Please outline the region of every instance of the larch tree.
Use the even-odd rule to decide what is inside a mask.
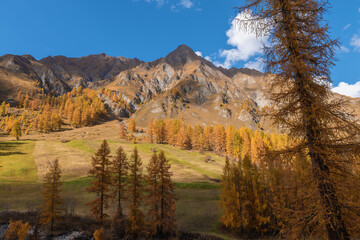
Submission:
[[[247,0],[245,5],[238,10],[247,17],[239,22],[241,28],[255,32],[258,36],[267,35],[269,39],[269,46],[264,48],[266,71],[274,74],[270,82],[274,107],[274,122],[283,129],[287,129],[289,135],[300,140],[291,148],[287,149],[284,153],[297,153],[304,150],[309,157],[311,162],[314,182],[318,192],[314,198],[312,206],[314,215],[307,211],[298,211],[292,226],[287,229],[296,228],[306,227],[307,219],[311,216],[312,221],[323,227],[319,234],[332,240],[343,239],[351,239],[349,230],[357,228],[353,225],[359,223],[359,205],[349,201],[349,197],[359,190],[358,177],[354,176],[360,150],[359,137],[359,126],[356,118],[346,111],[343,99],[334,98],[331,92],[330,68],[334,65],[333,57],[339,45],[337,40],[329,38],[329,28],[324,17],[329,5],[328,0]]]
[[[234,149],[234,134],[236,130],[235,129],[233,126],[228,126],[226,129],[226,151],[227,155],[232,156],[233,156]]]
[[[261,235],[269,230],[268,225],[270,221],[271,212],[269,210],[268,204],[266,204],[265,193],[265,184],[260,176],[258,167],[252,163],[249,157],[246,155],[244,159],[239,161],[238,164],[230,164],[229,160],[226,158],[225,166],[223,170],[223,174],[221,180],[221,190],[219,206],[223,211],[220,221],[226,228],[237,234],[245,234],[251,238],[260,236]]]
[[[23,222],[22,220],[17,221],[13,221],[11,219],[8,227],[6,230],[5,234],[4,239],[9,240],[24,240],[28,237],[28,233],[31,227],[29,223],[28,222],[24,223]]]
[[[43,187],[44,189],[42,193],[44,202],[41,209],[41,217],[40,222],[44,225],[50,224],[50,231],[53,231],[54,223],[61,213],[61,206],[63,202],[60,195],[62,186],[61,177],[61,168],[58,159],[55,159],[49,166],[49,170],[44,176],[44,180]]]
[[[128,168],[128,162],[127,155],[121,146],[117,149],[116,155],[112,163],[111,167],[111,171],[113,175],[113,184],[115,188],[114,191],[116,197],[117,205],[117,211],[120,215],[121,216],[123,215],[122,211],[123,207],[122,206],[122,202],[125,198],[125,194],[124,193],[127,180]]]
[[[0,116],[4,116],[6,112],[6,104],[7,103],[3,102],[2,103],[0,106]]]
[[[152,228],[154,235],[161,238],[168,237],[174,235],[176,230],[175,217],[175,191],[173,183],[171,179],[172,175],[172,172],[170,172],[170,165],[163,151],[162,151],[157,155],[154,153],[148,166],[148,173],[147,177],[148,189],[148,194],[147,198],[149,207],[149,211],[150,225]]]
[[[240,204],[240,199],[238,195],[238,191],[239,186],[235,184],[235,180],[240,178],[239,172],[234,163],[231,164],[227,156],[226,155],[225,164],[223,169],[223,173],[221,177],[220,186],[221,186],[220,191],[220,201],[217,203],[221,211],[222,209],[222,214],[219,220],[222,225],[228,229],[235,231],[240,228],[241,224]]]
[[[89,202],[88,204],[90,207],[91,214],[95,216],[102,227],[103,221],[108,215],[103,211],[109,207],[108,201],[111,197],[110,189],[111,181],[111,173],[110,168],[111,164],[110,159],[110,149],[108,144],[106,140],[104,140],[97,152],[96,152],[92,158],[92,167],[89,172],[89,174],[93,179],[90,186],[88,187],[88,191],[92,193],[96,193],[97,198]]]
[[[156,118],[153,122],[153,132],[155,139],[156,143],[158,143],[162,144],[166,143],[166,135],[165,122],[162,120],[156,120]]]
[[[214,133],[215,149],[217,152],[222,152],[226,151],[226,133],[224,127],[220,125],[215,125],[214,129]]]
[[[17,139],[15,140],[19,140],[19,139],[22,135],[22,134],[20,126],[19,121],[15,121],[15,122],[12,127],[11,130],[10,134],[14,137]]]
[[[148,142],[151,143],[155,142],[154,141],[153,125],[151,121],[150,121],[147,126],[146,133]]]
[[[157,231],[157,228],[159,224],[160,220],[160,188],[159,163],[159,159],[156,153],[154,153],[151,158],[149,163],[147,167],[147,176],[146,174],[147,189],[148,195],[146,196],[146,200],[147,204],[149,207],[148,213],[149,221],[149,225],[154,235]]]
[[[113,233],[115,239],[121,239],[125,232],[125,225],[123,213],[123,207],[122,203],[126,198],[126,194],[125,192],[127,179],[128,165],[127,156],[125,152],[122,147],[118,147],[116,155],[111,166],[111,170],[113,179],[114,195],[117,202],[117,210],[116,214],[114,218],[113,227]]]
[[[128,130],[133,133],[136,131],[136,124],[134,119],[132,118],[131,117],[128,123]]]
[[[206,126],[204,130],[204,146],[206,151],[209,151],[213,150],[213,127],[211,126]]]
[[[128,199],[127,197],[128,202],[129,212],[128,216],[129,226],[128,230],[135,237],[141,234],[144,223],[144,214],[140,208],[142,204],[143,200],[143,190],[144,192],[143,179],[144,181],[142,166],[142,161],[139,155],[136,147],[135,146],[133,153],[130,158],[129,165],[128,183],[127,187]]]
[[[127,133],[127,129],[124,123],[121,123],[120,126],[119,137],[122,139],[126,139],[128,135]]]

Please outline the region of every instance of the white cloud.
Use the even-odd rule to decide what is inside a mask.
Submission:
[[[198,51],[195,51],[195,54],[205,59],[206,59],[206,60],[211,62],[212,58],[211,60],[211,57],[207,56],[203,56],[202,52]]]
[[[188,8],[190,8],[194,5],[192,1],[190,0],[181,0],[180,3],[183,7]]]
[[[348,53],[350,50],[348,48],[344,46],[340,46],[340,47],[339,51],[344,53]]]
[[[228,38],[227,43],[235,48],[231,48],[233,49],[220,50],[220,57],[225,57],[224,63],[218,64],[226,68],[229,68],[239,61],[246,61],[255,56],[262,53],[263,43],[267,42],[267,37],[262,37],[258,38],[255,33],[248,32],[243,29],[239,29],[238,21],[244,20],[253,18],[251,12],[243,12],[238,14],[236,18],[232,21],[230,29],[226,33]]]
[[[149,3],[155,2],[158,6],[162,6],[164,4],[165,0],[144,0]]]
[[[247,62],[244,66],[245,68],[254,69],[259,71],[263,71],[263,59],[259,57],[254,60],[256,61],[251,61]]]
[[[360,97],[360,81],[357,82],[353,84],[349,84],[345,82],[340,82],[338,85],[338,86],[332,88],[332,91],[340,94],[352,97]]]
[[[196,50],[195,54],[201,57],[203,56],[202,53],[203,52],[197,51]]]
[[[360,37],[356,34],[355,33],[351,39],[350,44],[350,45],[354,47],[356,51],[359,51],[360,49]]]
[[[343,30],[347,30],[351,25],[352,24],[348,24],[344,26],[343,29]]]
[[[211,63],[212,59],[212,58],[208,56],[203,57],[208,61],[210,61]]]

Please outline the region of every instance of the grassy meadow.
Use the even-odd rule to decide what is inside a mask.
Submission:
[[[0,210],[17,210],[21,211],[38,209],[41,204],[41,180],[48,167],[48,162],[58,158],[62,168],[64,185],[62,195],[64,202],[64,212],[82,215],[88,214],[87,202],[91,200],[93,196],[85,191],[91,180],[87,175],[91,162],[91,157],[100,145],[103,140],[81,139],[67,141],[36,139],[34,140],[12,141],[0,141]],[[219,197],[219,181],[224,163],[224,158],[211,153],[201,153],[193,151],[186,151],[167,145],[143,143],[136,145],[117,140],[108,140],[111,151],[111,155],[115,155],[116,149],[121,145],[130,157],[132,149],[136,146],[142,159],[144,173],[146,173],[146,167],[154,149],[164,151],[171,164],[177,195],[177,223],[180,230],[203,233],[217,233],[217,220],[220,214],[217,205]],[[114,211],[114,206],[110,206],[109,213]],[[205,158],[211,158],[211,162],[205,162]]]

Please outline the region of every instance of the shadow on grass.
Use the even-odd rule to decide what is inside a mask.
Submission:
[[[25,153],[18,151],[16,151],[16,148],[20,147],[21,145],[25,144],[24,142],[12,141],[7,141],[5,142],[0,142],[0,156],[4,156],[17,155],[25,154]]]
[[[15,151],[13,152],[0,152],[0,156],[4,156],[17,155],[22,155],[26,154],[21,152]]]

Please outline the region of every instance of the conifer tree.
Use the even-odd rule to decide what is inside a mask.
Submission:
[[[235,128],[232,126],[228,126],[226,129],[226,151],[227,155],[232,156],[234,151],[233,146],[234,148],[234,138]]]
[[[166,143],[166,130],[164,121],[160,119],[161,120],[156,120],[156,118],[153,122],[153,132],[156,142],[157,143],[162,144]]]
[[[59,216],[61,212],[61,208],[62,200],[60,195],[61,193],[62,182],[61,181],[61,167],[57,158],[54,162],[50,163],[49,167],[49,171],[44,175],[44,181],[43,185],[44,189],[42,193],[44,202],[42,206],[41,217],[41,221],[40,219],[41,224],[45,225],[50,224],[50,231],[53,231],[54,223]]]
[[[202,126],[200,125],[196,125],[194,129],[194,131],[192,135],[192,147],[196,150],[202,151],[203,149],[204,144],[203,133],[204,130]]]
[[[0,106],[0,116],[4,116],[6,111],[6,103],[3,101]]]
[[[121,123],[120,126],[119,137],[122,139],[126,139],[128,134],[127,135],[127,130],[125,124]]]
[[[148,213],[149,221],[149,225],[152,230],[153,233],[156,233],[160,218],[160,180],[159,167],[160,169],[158,156],[155,152],[152,156],[150,161],[147,167],[147,176],[146,174],[147,190],[148,194],[146,200],[147,204],[149,207]]]
[[[111,171],[113,175],[113,182],[115,199],[117,202],[117,211],[113,221],[113,239],[122,239],[125,233],[125,220],[123,214],[123,209],[122,202],[126,197],[126,191],[125,193],[127,178],[128,164],[127,160],[127,156],[125,152],[121,146],[117,149],[117,153],[111,166]]]
[[[10,220],[10,223],[5,233],[5,234],[4,238],[7,240],[24,240],[27,238],[28,234],[29,231],[31,227],[28,222],[24,223],[23,222],[22,220],[16,221],[14,221]]]
[[[73,113],[72,118],[72,122],[71,122],[73,126],[77,128],[81,126],[82,120],[81,115],[81,111],[78,106]]]
[[[23,106],[26,110],[29,106],[29,96],[27,92],[23,101]]]
[[[174,120],[169,122],[168,126],[166,130],[167,136],[167,142],[172,145],[176,145],[177,140],[178,136],[178,133],[181,127],[184,123],[181,121],[177,119]]]
[[[128,130],[133,133],[136,131],[136,124],[134,118],[130,118],[129,122],[128,123]]]
[[[245,156],[250,154],[251,148],[251,140],[247,131],[244,126],[239,129],[240,138],[241,137],[243,141],[241,152],[241,158],[242,160]]]
[[[223,171],[221,182],[221,190],[219,206],[223,211],[220,221],[226,228],[237,234],[245,234],[251,237],[256,237],[270,230],[268,226],[270,221],[271,215],[264,193],[265,193],[264,182],[259,173],[257,166],[253,164],[248,156],[245,156],[245,158],[237,164],[230,164],[227,158]]]
[[[242,13],[251,10],[254,16],[240,22],[240,26],[261,35],[268,35],[271,46],[265,48],[265,64],[267,72],[276,74],[271,81],[272,95],[271,99],[274,103],[274,118],[277,125],[288,130],[290,135],[298,139],[297,143],[285,152],[293,154],[305,150],[310,158],[315,185],[317,189],[316,200],[309,206],[307,211],[298,211],[297,222],[293,222],[287,229],[290,233],[293,229],[306,227],[308,216],[313,216],[311,221],[320,224],[324,228],[312,228],[319,231],[318,235],[324,229],[328,239],[350,239],[349,228],[359,218],[351,209],[358,208],[347,198],[359,186],[353,170],[360,151],[358,122],[352,115],[347,113],[343,100],[334,98],[330,90],[331,81],[330,76],[330,68],[334,65],[333,58],[339,41],[329,38],[329,27],[323,19],[329,4],[328,0],[247,0],[247,4],[239,9]]]
[[[215,148],[217,152],[224,152],[226,149],[226,135],[224,127],[219,125],[216,125],[214,128],[214,133],[215,137],[214,142],[215,140]]]
[[[236,189],[234,171],[235,167],[231,164],[227,156],[226,155],[225,164],[223,169],[223,173],[221,177],[220,200],[218,204],[219,207],[222,211],[222,215],[219,220],[222,225],[229,229],[236,229],[240,227],[241,218],[239,211],[238,211],[240,203],[237,197],[237,193]]]
[[[15,140],[19,140],[19,137],[23,136],[22,135],[22,134],[19,122],[17,121],[15,121],[15,122],[12,126],[10,134],[14,137],[17,139]]]
[[[172,174],[170,171],[170,165],[167,160],[165,156],[163,150],[158,155],[154,153],[148,166],[148,176],[147,174],[148,192],[147,200],[149,207],[149,211],[148,215],[150,220],[149,224],[151,227],[154,235],[161,238],[168,237],[174,234],[176,229],[175,220],[175,196],[174,187],[171,178]]]
[[[126,199],[125,196],[125,191],[127,176],[128,168],[128,164],[127,155],[121,146],[117,149],[116,155],[112,163],[111,167],[111,171],[113,175],[113,184],[115,188],[114,190],[117,202],[117,211],[121,217],[123,215],[122,210],[123,209],[122,204],[122,200]]]
[[[23,96],[21,90],[19,90],[17,94],[17,98],[18,104],[19,107],[23,106]]]
[[[211,126],[206,126],[204,130],[204,144],[205,150],[209,151],[213,150],[213,137],[214,139],[213,134],[213,127]]]
[[[147,133],[147,138],[148,142],[153,143],[154,141],[153,125],[152,122],[149,122],[147,126],[146,135]]]
[[[187,142],[190,140],[187,139],[186,132],[186,127],[184,124],[179,130],[178,136],[177,138],[176,145],[180,147],[182,149],[187,149],[187,144],[188,146]]]
[[[130,158],[129,165],[128,185],[127,190],[128,196],[127,200],[128,200],[129,213],[128,217],[129,225],[128,231],[135,237],[142,234],[144,223],[144,214],[140,208],[142,204],[143,200],[143,192],[144,188],[143,183],[143,178],[142,161],[139,155],[136,147],[135,146],[133,153]]]
[[[108,144],[106,140],[104,140],[97,152],[96,152],[92,158],[92,167],[89,172],[89,174],[93,179],[90,186],[88,187],[88,191],[97,194],[97,198],[89,202],[88,204],[90,207],[91,214],[95,216],[102,226],[103,222],[107,215],[104,211],[109,207],[108,203],[110,196],[111,198],[110,189],[111,182],[110,165],[111,163],[109,158],[110,156],[110,149]]]
[[[173,173],[170,170],[171,167],[162,150],[158,155],[159,167],[159,177],[160,183],[159,187],[160,193],[160,217],[159,222],[157,226],[157,233],[162,237],[166,237],[170,236],[174,234],[176,230],[175,217],[175,190],[174,185],[171,178]]]

